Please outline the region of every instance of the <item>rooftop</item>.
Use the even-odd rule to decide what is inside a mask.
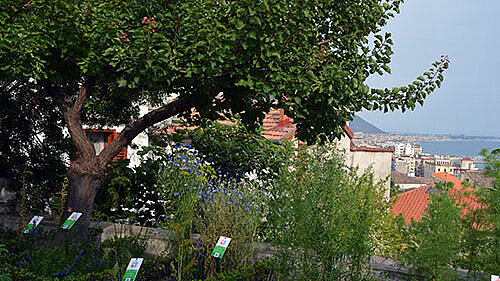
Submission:
[[[441,173],[435,173],[432,175],[433,183],[422,186],[421,187],[404,192],[396,196],[394,203],[391,209],[395,217],[400,214],[401,214],[406,224],[411,224],[412,221],[420,221],[428,205],[428,201],[431,195],[442,192],[435,187],[438,182],[452,182],[454,186],[447,191],[456,197],[456,203],[464,206],[465,207],[462,211],[462,215],[466,215],[469,211],[482,207],[474,195],[474,189],[463,186],[461,181],[449,173],[443,172]]]

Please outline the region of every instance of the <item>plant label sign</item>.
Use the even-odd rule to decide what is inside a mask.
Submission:
[[[141,265],[143,261],[143,258],[132,258],[130,261],[122,280],[123,281],[133,281],[135,280]]]
[[[231,240],[231,238],[220,236],[220,237],[211,255],[212,256],[216,258],[222,258]]]
[[[491,276],[491,281],[500,281],[500,276],[494,275]]]
[[[34,216],[30,221],[25,229],[24,229],[23,233],[27,234],[33,231],[39,224],[43,219],[45,217],[41,216]]]
[[[72,227],[76,222],[82,214],[82,213],[77,212],[73,212],[69,218],[65,221],[61,227],[63,229],[71,229]]]

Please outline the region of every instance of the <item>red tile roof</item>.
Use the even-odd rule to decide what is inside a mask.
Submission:
[[[420,221],[423,214],[428,205],[428,199],[429,195],[426,193],[430,185],[426,185],[421,187],[404,192],[398,195],[396,200],[391,210],[394,212],[394,217],[401,214],[406,224],[411,224],[412,220],[416,221]]]
[[[296,130],[296,126],[293,122],[292,118],[286,116],[283,109],[271,109],[271,111],[265,115],[263,122],[263,128],[262,135],[267,139],[274,141],[278,141],[289,140],[295,136]]]
[[[344,130],[351,140],[352,139],[354,138],[354,134],[350,128],[349,128],[347,124],[344,126]]]
[[[416,221],[420,221],[427,207],[429,198],[432,192],[428,192],[433,188],[433,184],[427,185],[399,194],[396,199],[391,209],[395,217],[400,214],[401,214],[406,224],[410,224],[412,220]],[[433,174],[433,177],[439,181],[449,182],[453,183],[453,187],[449,189],[450,194],[456,197],[456,205],[463,205],[462,215],[466,214],[470,211],[482,207],[473,194],[474,189],[463,186],[460,180],[447,172]]]

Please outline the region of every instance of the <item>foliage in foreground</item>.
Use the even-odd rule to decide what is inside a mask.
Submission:
[[[400,225],[400,229],[405,241],[401,243],[408,247],[400,256],[401,259],[412,264],[417,274],[423,275],[432,280],[457,280],[457,274],[456,269],[467,269],[467,278],[474,278],[474,280],[486,280],[490,274],[498,275],[500,271],[500,256],[498,250],[500,246],[500,213],[499,209],[500,203],[500,150],[497,149],[488,154],[485,150],[482,153],[488,164],[484,174],[494,179],[491,187],[479,187],[479,192],[449,192],[453,184],[437,185],[442,193],[432,195],[426,212],[423,216],[421,221],[415,222],[409,226]],[[463,196],[471,198],[480,204],[478,208],[473,208],[469,205],[464,203]]]
[[[43,281],[56,280],[79,281],[101,281],[120,280],[130,259],[134,257],[143,256],[145,248],[145,241],[137,236],[120,237],[116,236],[101,243],[90,241],[77,243],[69,239],[65,241],[64,245],[55,247],[45,242],[53,240],[53,233],[45,233],[37,231],[30,234],[19,236],[18,234],[9,232],[1,232],[0,242],[5,243],[9,251],[6,255],[0,256],[0,274],[6,272],[15,281]],[[145,259],[142,273],[137,280],[156,280],[165,275],[169,268],[164,265],[169,263],[165,258],[150,258]]]
[[[346,166],[342,154],[324,147],[313,147],[300,152],[295,162],[281,171],[278,180],[269,192],[271,196],[269,218],[266,230],[269,231],[267,241],[279,246],[278,254],[281,270],[290,278],[301,280],[363,280],[370,275],[364,267],[373,251],[370,233],[376,219],[376,208],[379,203],[379,195],[383,192],[380,185],[375,183],[370,173],[364,173],[358,177],[357,171]]]

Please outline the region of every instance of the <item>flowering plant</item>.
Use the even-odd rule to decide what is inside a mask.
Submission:
[[[197,264],[205,277],[212,276],[218,272],[245,265],[253,254],[253,241],[262,218],[265,205],[264,193],[257,184],[256,178],[252,181],[234,178],[227,173],[213,169],[209,164],[200,159],[197,153],[188,144],[174,147],[166,165],[162,168],[158,178],[158,191],[160,199],[164,206],[166,216],[161,224],[165,228],[175,233],[178,247],[175,251],[177,266],[176,276],[179,280],[189,272],[190,265]],[[219,236],[226,236],[232,238],[231,244],[223,259],[219,263],[219,268],[215,259],[209,256]]]

